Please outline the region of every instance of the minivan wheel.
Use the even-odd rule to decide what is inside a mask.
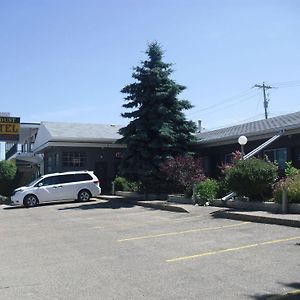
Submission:
[[[83,202],[84,201],[88,201],[90,199],[91,195],[89,191],[87,190],[81,190],[78,194],[78,200]]]
[[[36,196],[34,195],[28,195],[24,198],[24,202],[23,203],[26,208],[33,207],[37,205],[38,204],[38,200]]]

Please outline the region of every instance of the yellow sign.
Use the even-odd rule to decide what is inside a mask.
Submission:
[[[18,117],[0,117],[0,141],[17,141],[19,140],[20,126],[20,118]]]

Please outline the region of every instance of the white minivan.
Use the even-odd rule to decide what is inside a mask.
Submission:
[[[27,185],[16,189],[11,196],[11,205],[23,205],[26,207],[34,207],[40,203],[67,200],[71,200],[88,201],[91,197],[95,197],[101,193],[101,189],[99,185],[99,180],[92,171],[72,171],[74,172],[55,173],[44,175],[36,179]]]

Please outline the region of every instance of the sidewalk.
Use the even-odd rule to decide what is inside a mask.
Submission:
[[[216,217],[238,220],[248,221],[260,223],[273,224],[282,225],[300,228],[300,214],[277,214],[265,211],[242,211],[231,209],[224,209],[224,208],[212,214]]]
[[[158,201],[154,200],[148,201],[144,201],[122,197],[122,196],[105,195],[101,195],[97,198],[104,200],[117,201],[126,201],[132,204],[145,207],[183,213],[189,213],[195,215],[201,211],[205,210],[215,218],[224,218],[238,220],[248,221],[261,223],[282,225],[300,228],[300,214],[277,214],[265,211],[244,211],[240,210],[209,206],[196,206],[189,204],[184,204],[174,203],[166,201]]]

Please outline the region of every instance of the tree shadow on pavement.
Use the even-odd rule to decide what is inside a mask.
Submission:
[[[40,207],[55,206],[65,204],[73,204],[77,202],[78,203],[77,201],[73,201],[67,200],[69,201],[56,201],[44,203],[41,203],[34,207],[27,208],[22,205],[14,206],[10,206],[2,208],[5,210],[24,209],[38,209]],[[94,203],[96,200],[92,198],[88,201],[84,203]]]
[[[279,284],[281,284],[290,289],[291,289],[290,292],[286,292],[285,294],[274,294],[258,295],[250,296],[250,298],[257,300],[299,300],[300,298],[300,283],[295,282],[295,283],[286,284],[282,283]]]
[[[100,203],[99,201],[92,203],[82,203],[78,206],[67,207],[63,208],[59,208],[58,210],[73,210],[80,209],[84,210],[95,209],[112,209],[129,208],[134,206],[135,205],[129,202],[129,201],[117,199],[112,199],[108,200],[102,200]]]

